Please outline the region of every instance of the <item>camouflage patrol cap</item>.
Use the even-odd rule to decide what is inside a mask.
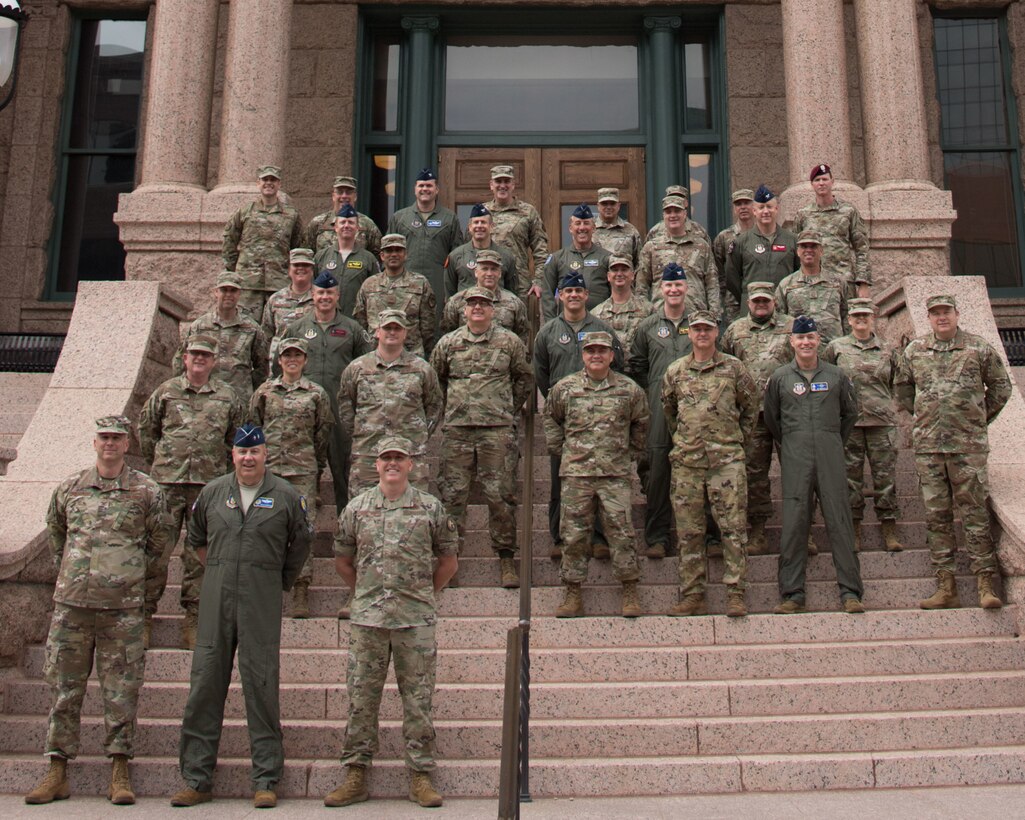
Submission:
[[[612,337],[610,333],[603,331],[594,331],[582,334],[581,343],[582,348],[597,346],[603,346],[612,349],[614,348]]]
[[[412,443],[406,438],[399,436],[388,436],[381,439],[378,446],[377,457],[380,457],[387,453],[394,452],[409,456],[413,448]]]
[[[772,282],[762,281],[748,283],[748,299],[775,299],[775,287]]]
[[[609,270],[615,266],[628,266],[632,271],[633,267],[632,260],[628,257],[620,255],[614,254],[609,257],[607,264]]]
[[[600,188],[597,193],[596,202],[600,203],[608,201],[619,202],[620,200],[619,188],[606,187],[608,188]]]
[[[797,238],[797,244],[816,244],[821,246],[822,242],[820,234],[816,230],[807,229],[802,231]]]
[[[389,324],[397,324],[405,328],[409,328],[409,322],[406,314],[402,311],[395,309],[386,309],[379,312],[377,318],[377,327],[383,327]]]
[[[702,325],[717,327],[719,323],[711,312],[702,310],[697,310],[687,316],[689,326]]]
[[[404,249],[406,248],[406,239],[403,234],[393,233],[383,235],[380,246],[382,249],[393,247],[400,247]]]
[[[217,350],[218,340],[213,336],[206,334],[198,334],[187,338],[185,348],[187,352],[203,352],[216,355]]]
[[[308,344],[305,339],[295,338],[282,339],[278,346],[278,352],[279,356],[289,350],[298,350],[304,354],[308,354]]]
[[[490,248],[477,250],[476,259],[476,264],[487,263],[500,266],[502,260],[501,256],[497,251]]]
[[[258,168],[257,171],[258,178],[262,179],[268,177],[273,177],[280,180],[281,178],[281,170],[278,166],[272,165],[263,165]]]
[[[463,293],[464,300],[467,302],[472,299],[484,299],[490,303],[494,303],[494,294],[490,291],[484,288],[475,286],[466,289]]]
[[[677,196],[688,199],[690,195],[689,189],[682,185],[676,184],[678,185],[671,185],[666,187],[664,194],[664,196]]]
[[[335,176],[332,188],[349,187],[347,188],[357,189],[357,179],[351,176]]]
[[[512,165],[497,165],[492,167],[490,172],[491,176],[491,179],[508,178],[515,178],[514,169]]]
[[[741,201],[754,201],[754,191],[750,189],[738,189],[731,194],[731,202],[735,204]]]
[[[291,265],[314,265],[314,253],[312,249],[306,248],[295,248],[290,251],[289,260]]]
[[[132,430],[132,423],[125,415],[109,415],[95,419],[96,429],[96,433],[108,433],[124,435],[130,435]]]
[[[850,315],[859,314],[875,314],[875,308],[872,299],[868,298],[854,298],[849,300],[848,305],[848,312]]]
[[[948,306],[956,310],[957,310],[957,304],[954,296],[950,295],[934,295],[936,296],[929,297],[926,303],[927,310],[930,310],[935,307]]]
[[[686,209],[687,205],[686,200],[682,197],[678,195],[668,195],[662,199],[662,209],[665,210],[669,208],[673,208]]]
[[[224,270],[218,275],[215,286],[216,288],[229,287],[241,290],[242,282],[241,276],[237,272]]]

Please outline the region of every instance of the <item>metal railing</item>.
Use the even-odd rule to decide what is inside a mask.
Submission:
[[[1025,329],[1017,328],[1000,328],[999,334],[1009,360],[1010,366],[1025,366]]]
[[[519,622],[507,634],[505,686],[504,696],[498,820],[519,820],[519,803],[531,801],[529,786],[530,644],[532,574],[534,437],[537,397],[536,386],[524,409],[524,448],[521,505],[518,527],[520,566]],[[528,350],[532,360],[534,341],[540,326],[539,298],[532,294],[528,300],[529,333]]]
[[[53,373],[65,340],[65,335],[20,333],[0,333],[0,372],[37,373]]]

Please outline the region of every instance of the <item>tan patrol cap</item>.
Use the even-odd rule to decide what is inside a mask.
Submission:
[[[216,288],[229,287],[241,290],[242,284],[241,276],[237,272],[224,270],[218,275],[215,286]]]
[[[381,249],[392,247],[397,247],[406,248],[406,238],[403,234],[393,233],[383,235],[380,245]]]
[[[600,203],[604,201],[620,202],[620,193],[618,188],[606,187],[608,188],[600,188],[597,193],[596,201]]]
[[[797,238],[797,244],[816,244],[821,246],[823,244],[820,235],[816,230],[807,229],[802,231]]]
[[[689,326],[700,325],[704,325],[718,327],[718,322],[714,315],[708,311],[698,310],[688,315],[687,319]]]
[[[487,289],[475,286],[466,289],[463,293],[464,300],[468,302],[471,299],[485,299],[490,303],[494,303],[494,294]]]
[[[861,314],[875,314],[875,308],[872,299],[866,298],[854,298],[849,300],[848,305],[848,312],[850,315]]]
[[[688,188],[682,185],[669,185],[665,190],[665,196],[680,196],[688,199],[690,195]]]
[[[126,435],[131,435],[132,423],[126,416],[120,415],[109,415],[95,419],[96,429],[96,433],[108,433]]]
[[[497,251],[490,248],[478,250],[476,256],[476,263],[479,264],[485,262],[500,266],[502,260],[501,256]]]
[[[930,310],[935,307],[948,306],[956,310],[957,310],[957,304],[954,296],[950,295],[936,295],[929,298],[926,303],[927,310]]]
[[[382,327],[388,324],[398,324],[404,328],[408,328],[410,326],[408,318],[404,312],[396,309],[386,309],[379,312],[377,318],[377,327]]]
[[[628,267],[632,270],[633,266],[632,260],[628,257],[614,254],[609,257],[607,264],[609,269],[617,265],[624,265]]]
[[[751,189],[738,189],[731,194],[731,202],[734,204],[741,201],[754,201],[754,191]]]
[[[602,331],[595,331],[584,333],[581,340],[581,347],[584,348],[594,346],[603,346],[611,349],[614,347],[612,337],[608,332]]]
[[[749,283],[748,288],[748,299],[762,298],[775,299],[775,284],[765,281],[757,281]]]
[[[308,354],[308,344],[305,339],[295,338],[288,338],[281,341],[278,346],[278,354],[281,355],[286,351],[291,349],[298,350],[304,354]]]
[[[686,209],[687,205],[687,201],[682,197],[678,195],[668,195],[662,199],[662,209],[673,208]]]
[[[387,436],[379,442],[377,454],[378,457],[390,452],[396,452],[407,456],[411,455],[412,447],[412,443],[406,438],[399,436]]]
[[[491,179],[506,178],[515,178],[514,168],[510,165],[497,165],[492,167],[490,173]]]
[[[291,264],[296,265],[300,264],[314,266],[314,253],[312,249],[308,248],[295,248],[290,251],[289,260]]]
[[[262,179],[268,177],[273,177],[280,180],[281,178],[281,170],[278,166],[272,165],[262,165],[257,170],[258,178]]]
[[[351,176],[335,176],[332,188],[349,187],[347,188],[357,189],[357,179]]]
[[[199,334],[189,337],[186,341],[185,348],[186,352],[203,352],[216,355],[218,340],[213,336],[206,334]]]

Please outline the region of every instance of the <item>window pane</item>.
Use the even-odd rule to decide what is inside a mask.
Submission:
[[[711,87],[711,65],[710,44],[705,41],[685,44],[684,49],[686,92],[686,125],[689,130],[703,130],[712,128]]]
[[[118,280],[124,278],[125,252],[119,240],[118,228],[112,218],[119,194],[131,192],[134,184],[135,156],[73,156],[68,158],[67,182],[62,227],[59,263],[56,279],[56,291],[64,293],[76,292],[80,280]]]
[[[72,148],[115,149],[135,149],[140,99],[142,87],[143,57],[146,21],[84,20],[80,23],[82,35],[75,79],[74,106],[68,144]]]
[[[716,193],[713,189],[714,178],[713,155],[706,153],[690,153],[687,157],[689,177],[690,205],[690,217],[705,227],[714,236],[714,226],[711,222],[712,208],[716,198]]]
[[[395,199],[397,154],[376,154],[372,156],[371,167],[369,201],[370,203],[369,214],[378,226],[386,226],[395,209]]]
[[[1019,260],[1010,152],[968,153],[947,152],[944,156],[946,185],[952,191],[954,207],[958,216],[952,227],[951,256],[952,273],[959,275],[985,275],[989,287],[1020,287],[1022,283]]]
[[[388,38],[380,37],[375,40],[373,57],[374,61],[373,72],[374,78],[373,83],[371,128],[376,131],[396,131],[398,124],[398,83],[400,48],[397,38]]]
[[[973,145],[1005,146],[1009,139],[999,35],[999,21],[994,18],[972,19],[954,19],[936,18],[934,22],[938,94],[941,105],[941,139],[944,146]]]
[[[512,133],[535,131],[560,132],[609,132],[638,130],[639,124],[637,44],[635,37],[547,37],[521,38],[480,36],[471,38],[450,38],[446,50],[445,130]]]

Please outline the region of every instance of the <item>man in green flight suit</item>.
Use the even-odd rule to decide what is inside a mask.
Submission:
[[[283,591],[291,589],[305,561],[312,539],[306,499],[287,481],[266,470],[267,449],[262,428],[247,424],[236,430],[232,455],[235,470],[208,483],[197,500],[187,537],[206,567],[200,605],[198,636],[192,664],[189,695],[182,720],[180,770],[186,786],[172,797],[171,806],[192,806],[210,801],[225,704],[236,650],[245,699],[251,753],[255,808],[276,806],[275,787],[285,772],[279,702],[279,658]]]

